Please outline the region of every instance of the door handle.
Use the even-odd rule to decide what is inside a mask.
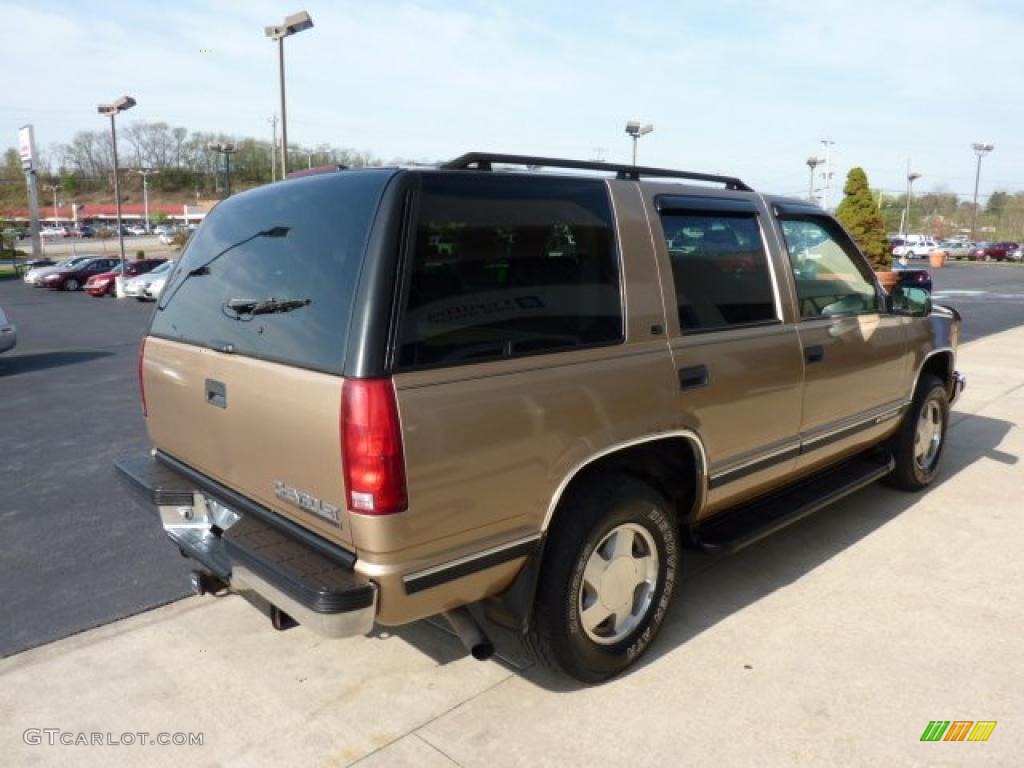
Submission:
[[[824,359],[825,353],[823,345],[813,345],[805,348],[804,353],[805,357],[805,361],[809,364],[821,362]]]
[[[206,396],[206,402],[210,405],[224,409],[226,408],[226,386],[221,382],[207,378],[205,382]]]
[[[709,385],[709,374],[706,365],[701,364],[696,366],[682,368],[678,370],[680,388],[684,390],[686,389],[703,387]]]

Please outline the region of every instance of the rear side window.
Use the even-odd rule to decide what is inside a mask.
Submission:
[[[713,330],[778,321],[771,276],[756,214],[743,212],[707,212],[670,210],[660,213],[671,263],[681,329],[685,332]]]
[[[153,335],[333,373],[341,373],[352,302],[370,229],[383,190],[394,171],[375,170],[332,173],[262,187],[228,198],[213,209],[186,247],[179,264],[162,295],[150,329]]]
[[[448,173],[423,176],[406,305],[400,330],[398,364],[400,368],[446,365],[572,349],[621,342],[623,333],[618,261],[607,189],[600,180],[505,175]]]

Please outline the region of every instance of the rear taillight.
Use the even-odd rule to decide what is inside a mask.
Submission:
[[[145,350],[147,337],[143,337],[139,347],[138,362],[138,377],[143,413],[144,417],[148,417],[148,410],[147,408],[144,375],[144,366]]]
[[[407,508],[407,496],[403,446],[395,392],[391,379],[351,379],[344,382],[342,391],[341,430],[342,463],[347,493],[348,508],[352,511],[372,515],[385,515],[400,512]]]

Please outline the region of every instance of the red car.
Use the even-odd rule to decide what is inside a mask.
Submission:
[[[41,281],[41,285],[51,290],[58,290],[75,291],[80,289],[87,281],[92,276],[106,272],[118,265],[119,259],[103,257],[86,260],[72,266],[67,266],[56,272],[44,276]]]
[[[92,297],[115,296],[115,280],[121,273],[121,267],[119,262],[112,270],[89,277],[85,285],[85,289]],[[166,261],[166,259],[144,259],[127,262],[126,271],[128,278],[149,272]]]
[[[990,261],[994,260],[1005,261],[1010,259],[1010,253],[1019,247],[1017,243],[1011,242],[979,242],[977,246],[971,249],[968,254],[968,259],[972,261],[977,260]]]

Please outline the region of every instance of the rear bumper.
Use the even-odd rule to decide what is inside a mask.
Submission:
[[[967,383],[966,376],[958,371],[954,371],[953,376],[953,381],[952,394],[950,404],[952,404],[956,402],[966,387]]]
[[[145,454],[120,457],[114,461],[120,479],[137,501],[158,513],[165,532],[181,552],[259,607],[274,606],[317,633],[329,637],[347,637],[371,632],[377,611],[378,589],[373,582],[353,571],[354,556],[305,532],[298,534],[294,525],[251,502],[239,503],[242,498],[228,489],[219,494],[213,480],[200,484],[172,466],[173,461]]]

